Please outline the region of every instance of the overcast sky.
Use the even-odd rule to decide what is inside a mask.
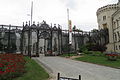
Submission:
[[[34,3],[33,17],[33,21],[38,22],[42,22],[44,19],[48,24],[52,23],[55,24],[59,24],[65,29],[67,29],[67,7],[69,10],[70,14],[70,18],[72,21],[72,25],[76,25],[79,29],[87,31],[92,30],[94,28],[98,29],[97,28],[97,20],[96,13],[97,9],[103,6],[108,4],[117,3],[118,0],[0,0],[0,24],[4,24],[9,25],[9,24],[14,25],[22,25],[23,22],[28,21],[30,20],[30,16],[27,14],[30,14],[31,6],[31,1],[35,2]]]

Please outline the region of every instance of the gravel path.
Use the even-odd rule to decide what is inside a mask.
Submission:
[[[36,60],[41,64],[45,66],[48,71],[48,72],[52,74],[53,77],[54,75],[54,78],[56,77],[58,72],[62,75],[61,76],[76,78],[78,78],[78,75],[81,75],[82,79],[83,80],[120,80],[120,69],[116,69],[108,67],[102,66],[97,65],[83,62],[79,61],[72,60],[60,57],[47,57],[41,56],[38,58],[33,58]],[[57,80],[57,79],[53,79],[56,80]]]

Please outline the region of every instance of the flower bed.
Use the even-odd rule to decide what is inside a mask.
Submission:
[[[106,53],[106,56],[108,56],[108,60],[112,60],[113,61],[117,60],[117,57],[120,55],[118,53],[112,52],[110,53]]]
[[[23,55],[19,54],[0,54],[0,80],[11,80],[11,79],[16,77],[19,76],[25,72],[25,61]]]

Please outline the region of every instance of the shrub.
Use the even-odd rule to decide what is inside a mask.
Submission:
[[[79,49],[79,52],[84,52],[88,51],[88,50],[85,45],[83,47],[82,45]]]
[[[83,51],[83,53],[88,54],[92,54],[92,51]]]
[[[104,54],[102,52],[98,51],[83,51],[84,54],[88,54],[94,56],[103,56]]]
[[[98,51],[103,52],[107,49],[105,45],[101,45],[93,43],[86,43],[88,44],[84,45],[87,49],[89,51]]]
[[[98,51],[92,51],[92,55],[95,56],[103,56],[104,54],[102,52]]]
[[[97,44],[92,43],[88,43],[85,45],[86,47],[89,51],[93,51],[95,49],[96,45]]]

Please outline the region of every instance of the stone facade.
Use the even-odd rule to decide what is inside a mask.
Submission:
[[[112,15],[112,22],[113,26],[112,24],[113,32],[113,41],[114,47],[114,51],[119,52],[120,52],[120,8]],[[120,6],[120,4],[118,5]]]
[[[115,28],[114,26],[117,25],[116,20],[119,18],[120,14],[119,15],[118,11],[120,8],[119,4],[120,5],[119,1],[117,4],[112,4],[104,6],[98,9],[96,15],[97,13],[97,19],[99,30],[107,28],[109,33],[109,39],[108,37],[109,41],[109,43],[105,46],[107,46],[107,50],[105,51],[117,51],[115,49],[115,45],[117,45],[118,47],[119,43],[115,43],[114,40],[114,36],[112,36],[116,34],[113,34],[117,32],[116,31],[119,31],[119,27],[118,29],[117,27],[116,30],[112,28]],[[117,52],[120,52],[118,49]]]

